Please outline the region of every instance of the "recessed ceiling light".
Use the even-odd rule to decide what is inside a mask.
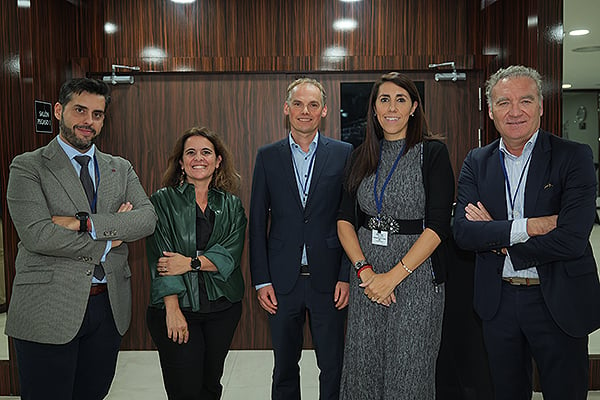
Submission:
[[[568,89],[572,87],[572,85],[568,83],[564,83],[563,85],[562,83],[562,88],[564,89]]]
[[[117,25],[111,22],[106,22],[104,25],[104,31],[108,34],[112,34],[116,32],[117,32],[118,28]]]
[[[572,36],[581,36],[586,35],[590,33],[590,31],[586,29],[580,29],[576,30],[573,30],[569,32],[569,35]]]
[[[339,19],[333,22],[333,26],[334,30],[343,31],[348,31],[356,29],[358,25],[357,21],[352,19]]]

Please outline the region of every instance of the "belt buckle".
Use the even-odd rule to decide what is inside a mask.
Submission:
[[[300,270],[300,276],[310,276],[309,266],[307,265],[301,265]]]
[[[399,223],[395,219],[391,217],[386,215],[378,216],[371,217],[368,221],[367,225],[369,229],[374,230],[382,231],[386,231],[390,234],[396,234],[400,232],[400,227]]]

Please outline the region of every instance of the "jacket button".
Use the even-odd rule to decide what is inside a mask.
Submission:
[[[305,219],[304,222],[306,224],[310,221],[307,219]]]
[[[87,275],[85,276],[90,276],[92,275],[92,271],[88,269],[89,270],[86,270],[85,274]]]

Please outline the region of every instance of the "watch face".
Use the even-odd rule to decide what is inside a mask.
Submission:
[[[368,264],[369,263],[365,260],[359,260],[361,261],[357,261],[354,265],[355,270],[357,271],[364,266]]]
[[[193,258],[190,264],[191,267],[193,271],[196,271],[200,270],[201,266],[201,263],[199,259],[197,258]]]

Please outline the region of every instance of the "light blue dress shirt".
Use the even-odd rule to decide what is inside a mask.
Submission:
[[[299,194],[303,207],[305,207],[308,198],[308,194],[311,182],[319,136],[319,132],[318,131],[313,140],[309,146],[308,152],[304,152],[300,146],[294,140],[291,134],[288,135],[292,155],[292,159],[297,186]],[[302,265],[308,265],[306,246],[305,244],[303,247],[302,259],[301,261]]]
[[[313,173],[317,147],[318,145],[319,133],[318,131],[313,140],[309,146],[308,152],[304,152],[300,146],[294,140],[291,133],[288,135],[290,148],[292,155],[292,162],[296,180],[299,196],[303,206],[305,207],[308,199],[308,195]],[[304,243],[301,262],[302,265],[308,265],[306,246]],[[255,286],[256,291],[264,287],[271,285],[273,283],[263,283]]]
[[[511,193],[509,196],[508,187],[505,182],[505,190],[508,215],[508,219],[513,221],[511,228],[510,239],[510,245],[526,242],[529,238],[527,231],[527,218],[524,217],[524,210],[525,190],[532,153],[538,136],[538,131],[527,142],[520,156],[514,156],[507,150],[503,140],[500,140],[500,150],[504,155],[504,163],[510,186]],[[507,277],[539,278],[535,267],[517,271],[514,268],[510,258],[510,250],[505,259],[502,276]],[[511,196],[514,203],[515,204],[511,204]]]
[[[95,147],[94,143],[86,153],[82,153],[72,147],[68,144],[58,135],[58,142],[61,147],[69,158],[79,177],[82,166],[75,160],[75,156],[85,155],[89,156],[93,161],[95,152]],[[107,254],[108,254],[112,247],[112,241],[108,239],[104,253],[100,261],[104,262]],[[96,177],[95,164],[94,162],[89,162],[88,166],[90,177]],[[98,239],[93,222],[92,215],[90,215],[90,220],[92,229],[89,233],[94,240]],[[106,277],[100,281],[93,277],[92,280],[93,283],[106,283]],[[97,189],[97,184],[96,179],[92,179],[96,191]]]

